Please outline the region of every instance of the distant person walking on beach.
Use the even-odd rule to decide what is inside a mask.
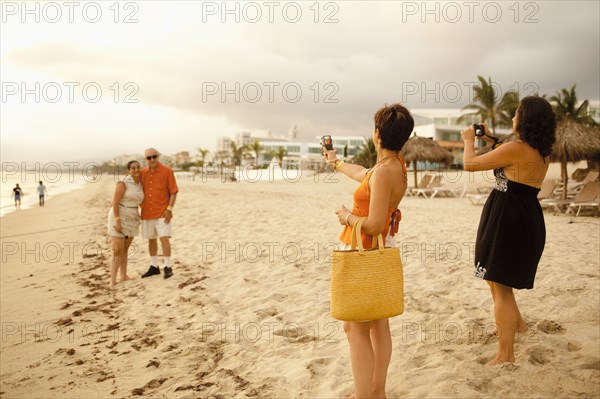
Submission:
[[[354,203],[351,211],[343,206],[336,212],[340,224],[345,226],[340,239],[343,244],[341,250],[350,249],[352,227],[362,218],[366,218],[362,226],[362,240],[365,248],[371,248],[371,238],[383,234],[385,246],[391,247],[395,245],[393,237],[398,230],[401,214],[398,208],[407,188],[407,171],[403,160],[399,153],[413,131],[414,121],[409,111],[400,104],[393,104],[376,111],[374,118],[375,126],[372,136],[377,152],[377,162],[372,168],[368,169],[358,165],[346,163],[337,159],[335,150],[326,151],[327,162],[339,171],[360,183],[354,194]],[[361,322],[344,321],[344,329],[348,337],[355,389],[354,398],[384,398],[387,373],[392,351],[391,335],[388,318]]]
[[[120,271],[120,280],[123,281],[133,278],[127,275],[128,250],[135,236],[139,235],[140,217],[138,208],[144,200],[144,193],[140,179],[140,164],[136,161],[130,161],[127,165],[128,175],[121,181],[117,183],[113,199],[112,205],[108,213],[108,230],[112,240],[112,255],[110,288],[115,287],[117,272]]]
[[[22,190],[19,185],[17,183],[15,188],[13,188],[12,195],[14,197],[15,203],[15,208],[20,209],[21,203],[21,199],[24,194],[22,191]]]
[[[44,206],[45,204],[45,195],[47,195],[47,190],[42,181],[40,181],[38,186],[37,189],[39,197],[39,206]]]
[[[552,146],[555,141],[556,120],[551,105],[541,97],[525,97],[520,102],[513,120],[513,132],[518,140],[503,144],[483,155],[475,156],[474,144],[475,138],[473,125],[461,132],[465,144],[464,155],[464,169],[468,171],[494,170],[496,183],[483,208],[477,234],[475,249],[475,275],[489,284],[494,305],[494,313],[499,341],[498,352],[488,364],[492,365],[515,361],[513,350],[515,331],[525,332],[527,328],[515,299],[513,289],[533,289],[535,275],[545,244],[546,233],[543,212],[537,197],[549,166]],[[481,137],[486,141],[494,142],[484,124],[486,136]]]
[[[157,257],[158,249],[157,238],[160,239],[164,260],[164,278],[167,279],[173,275],[171,263],[171,249],[170,240],[172,229],[173,206],[175,204],[178,188],[173,170],[159,161],[160,155],[156,149],[150,148],[145,151],[145,155],[148,165],[141,170],[141,179],[144,189],[145,199],[142,209],[142,227],[143,237],[149,240],[149,251],[151,259],[151,264],[147,272],[141,276],[144,278],[160,274]]]

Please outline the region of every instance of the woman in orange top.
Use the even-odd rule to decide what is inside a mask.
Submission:
[[[352,211],[343,206],[336,212],[340,224],[345,226],[341,236],[342,249],[350,247],[352,226],[361,218],[366,218],[362,226],[364,248],[371,248],[372,236],[383,235],[386,246],[392,246],[393,242],[392,236],[397,232],[400,219],[399,204],[407,188],[407,172],[402,158],[399,153],[413,131],[414,121],[409,111],[400,104],[392,104],[377,111],[374,116],[375,128],[372,135],[377,152],[377,163],[370,170],[358,165],[346,163],[337,159],[335,150],[325,152],[327,162],[346,175],[361,183],[354,193],[354,202]],[[349,343],[356,398],[384,398],[387,370],[391,357],[392,345],[388,318],[363,322],[344,321],[344,327]]]

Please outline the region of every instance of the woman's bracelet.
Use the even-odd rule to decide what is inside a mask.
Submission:
[[[340,171],[341,165],[345,162],[342,160],[338,162],[337,162],[335,167],[337,171]]]
[[[350,211],[345,218],[346,225],[349,226],[350,226],[349,219],[349,218],[352,214]]]
[[[170,211],[174,210],[173,209],[173,208],[170,204],[169,207],[168,205],[166,209]]]
[[[120,217],[116,217],[113,219],[117,220],[120,220]]]

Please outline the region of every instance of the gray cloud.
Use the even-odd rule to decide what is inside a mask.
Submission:
[[[490,76],[504,90],[517,88],[527,95],[533,86],[550,95],[563,88],[577,83],[579,98],[599,99],[599,2],[589,1],[555,2],[535,2],[537,23],[526,24],[522,21],[532,9],[520,9],[519,22],[515,24],[510,2],[496,2],[504,14],[498,23],[487,23],[477,11],[473,23],[468,22],[464,2],[456,2],[464,13],[461,21],[453,24],[442,18],[437,24],[431,14],[423,24],[419,15],[402,15],[407,3],[419,6],[422,2],[338,2],[337,24],[313,23],[309,3],[302,3],[303,19],[293,25],[277,17],[275,23],[220,22],[214,15],[205,23],[201,22],[202,2],[157,3],[140,2],[140,23],[129,26],[86,27],[114,40],[110,46],[87,45],[81,42],[40,37],[37,43],[15,49],[3,58],[25,70],[41,71],[66,81],[96,81],[108,86],[115,81],[135,81],[140,87],[138,98],[145,103],[203,115],[223,117],[231,123],[253,130],[268,130],[284,134],[291,124],[298,124],[305,140],[326,131],[338,134],[370,134],[373,112],[385,103],[405,100],[410,108],[460,108],[469,101],[468,82],[475,82],[477,75]],[[256,82],[263,90],[263,99],[255,104],[243,99],[237,104],[231,95],[222,103],[216,95],[203,102],[203,89],[212,82],[230,87]],[[409,84],[430,90],[439,87],[462,87],[462,94],[456,102],[442,95],[438,102],[431,93],[423,101],[419,93],[407,97],[403,91]],[[285,101],[280,88],[291,81],[302,87],[303,97],[296,103]],[[274,103],[266,101],[268,89],[263,82],[278,82]],[[323,103],[323,96],[337,88],[336,103]],[[315,81],[321,91],[318,103],[313,99]],[[323,86],[328,82],[334,83],[328,90]],[[441,10],[447,3],[438,3]]]

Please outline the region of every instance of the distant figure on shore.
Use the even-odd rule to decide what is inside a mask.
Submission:
[[[372,237],[383,236],[385,247],[396,246],[393,237],[398,230],[401,214],[398,207],[407,189],[407,172],[404,161],[399,153],[413,131],[414,121],[409,111],[399,103],[378,109],[374,116],[374,129],[372,134],[377,153],[377,163],[369,169],[337,159],[335,150],[325,151],[327,163],[334,166],[337,170],[360,183],[354,194],[354,202],[352,211],[343,206],[336,213],[340,224],[345,226],[340,238],[342,250],[350,250],[352,228],[361,218],[365,218],[361,231],[364,248],[371,248]],[[392,342],[388,318],[376,320],[356,321],[344,321],[343,326],[348,338],[355,389],[355,393],[348,396],[354,398],[384,398],[387,373],[392,351]]]
[[[22,191],[22,190],[19,185],[17,183],[15,188],[13,188],[12,195],[14,197],[15,203],[15,208],[20,209],[21,203],[21,199],[24,194]]]
[[[135,236],[139,235],[140,217],[138,207],[144,202],[144,193],[140,179],[140,164],[136,161],[129,161],[127,165],[128,175],[121,181],[117,183],[113,199],[112,205],[108,213],[108,230],[112,240],[112,255],[110,288],[115,287],[117,274],[120,270],[120,280],[123,281],[133,279],[127,274],[128,250]]]
[[[171,249],[170,240],[172,229],[173,208],[178,192],[178,188],[173,170],[159,161],[160,155],[156,149],[150,147],[144,152],[148,165],[141,170],[141,179],[144,190],[145,198],[141,213],[143,238],[149,239],[149,251],[151,259],[151,264],[147,272],[143,274],[142,278],[160,274],[157,257],[158,251],[157,238],[160,239],[164,261],[164,278],[167,279],[173,275],[171,263]]]
[[[39,185],[37,188],[38,193],[39,197],[39,206],[44,206],[45,204],[45,195],[47,195],[47,190],[42,181],[39,181]]]
[[[483,155],[475,156],[474,144],[475,138],[473,125],[461,132],[464,143],[464,169],[471,172],[494,169],[496,183],[483,208],[477,234],[475,249],[475,275],[489,284],[494,305],[494,313],[499,341],[498,352],[488,364],[492,365],[515,361],[513,346],[516,331],[523,332],[528,329],[516,302],[513,289],[532,289],[538,265],[545,245],[546,233],[543,212],[537,197],[549,166],[552,146],[555,141],[556,120],[551,105],[542,97],[525,97],[520,102],[513,120],[513,132],[518,140],[503,144]],[[486,136],[481,137],[486,141],[494,142],[489,131],[485,126]]]

